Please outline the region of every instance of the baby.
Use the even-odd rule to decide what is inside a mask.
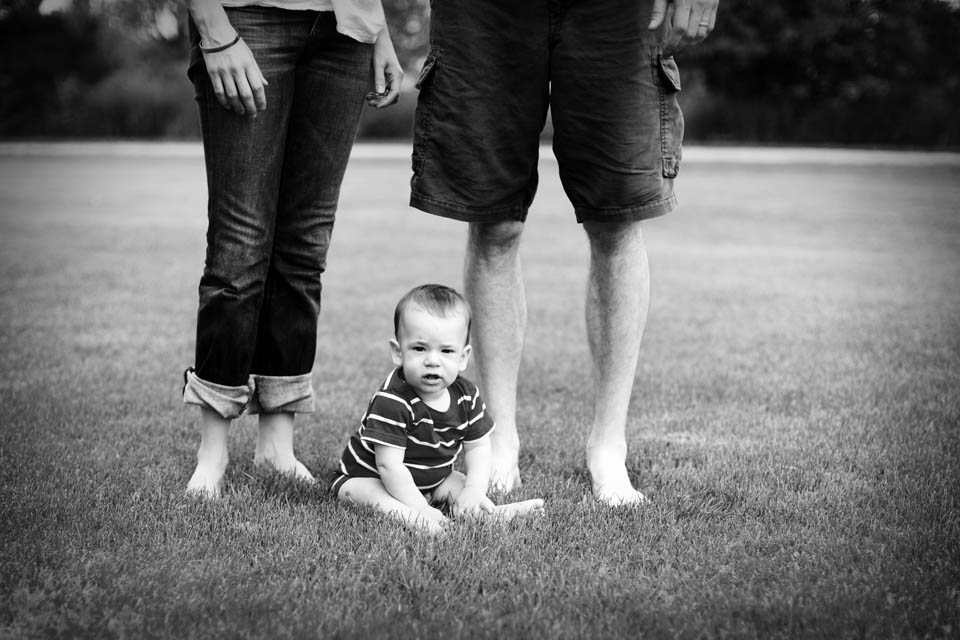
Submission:
[[[393,362],[396,366],[372,398],[357,433],[352,436],[343,453],[339,473],[331,488],[341,501],[370,506],[400,519],[411,527],[434,533],[442,531],[448,519],[435,505],[448,504],[453,517],[491,517],[504,520],[543,510],[543,501],[539,499],[497,506],[486,495],[490,477],[491,449],[488,434],[495,428],[475,385],[459,374],[465,370],[471,351],[469,340],[471,317],[470,307],[460,294],[447,286],[430,284],[414,288],[399,301],[394,314],[395,338],[390,341]],[[467,474],[452,469],[462,452]]]

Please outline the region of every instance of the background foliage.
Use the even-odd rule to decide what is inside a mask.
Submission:
[[[716,32],[701,46],[678,56],[685,83],[682,99],[687,118],[687,140],[702,142],[732,142],[917,146],[943,148],[960,146],[960,123],[950,115],[960,107],[960,51],[951,41],[960,30],[960,6],[943,0],[792,0],[788,4],[757,0],[722,0]],[[186,12],[179,0],[0,0],[0,137],[131,137],[192,138],[198,135],[191,88],[184,75],[187,53]],[[429,0],[385,0],[394,39],[410,80],[418,70],[428,45]],[[360,135],[370,138],[409,137],[416,97],[410,92],[392,110],[366,113]]]

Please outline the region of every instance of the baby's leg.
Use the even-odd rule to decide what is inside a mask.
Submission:
[[[482,518],[492,518],[499,521],[508,522],[518,517],[542,512],[544,507],[543,499],[531,499],[529,500],[495,506],[492,514],[481,512],[477,515]],[[442,503],[453,504],[464,488],[466,483],[466,477],[458,471],[454,471],[434,490],[432,498],[434,503]]]
[[[543,512],[544,508],[544,503],[542,499],[531,499],[527,500],[495,506],[494,513],[489,517],[502,521],[507,522],[519,517]]]
[[[354,504],[370,506],[390,516],[398,519],[412,529],[425,531],[432,534],[440,533],[444,530],[442,521],[430,519],[414,509],[394,498],[386,489],[380,479],[356,477],[345,480],[338,493],[338,498],[342,501]]]
[[[223,478],[228,462],[228,434],[231,421],[222,417],[212,409],[205,407],[201,407],[201,443],[197,453],[197,467],[188,483],[186,494],[202,497],[213,498],[219,497]]]
[[[444,480],[442,483],[433,490],[430,496],[430,500],[432,504],[443,504],[452,505],[463,490],[466,484],[466,478],[464,474],[458,471],[452,471]]]

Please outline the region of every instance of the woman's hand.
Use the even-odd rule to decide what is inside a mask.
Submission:
[[[253,54],[243,40],[239,39],[236,43],[219,51],[202,53],[215,96],[222,106],[235,112],[240,115],[255,117],[258,111],[263,111],[267,106],[265,88],[268,83],[262,74]],[[202,42],[201,49],[210,47],[204,47]]]
[[[374,45],[373,68],[373,78],[374,90],[366,95],[368,105],[378,109],[384,108],[394,104],[398,101],[403,75],[403,71],[397,56],[387,27],[385,25]]]

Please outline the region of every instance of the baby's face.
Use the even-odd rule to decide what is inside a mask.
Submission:
[[[467,339],[466,319],[462,313],[452,313],[446,316],[435,315],[420,307],[413,305],[405,310],[399,324],[398,339],[391,341],[394,363],[402,368],[407,381],[425,401],[440,398],[460,373],[466,368],[470,352],[470,346],[465,344]]]

